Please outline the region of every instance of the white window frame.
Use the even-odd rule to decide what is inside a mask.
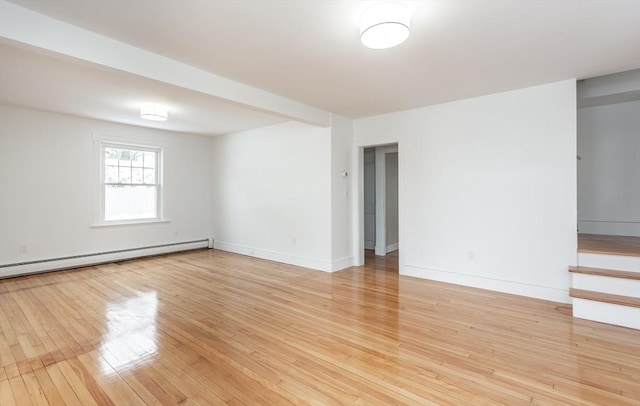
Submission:
[[[106,141],[101,141],[99,150],[100,156],[99,162],[100,168],[99,172],[100,176],[100,220],[98,225],[107,225],[130,224],[166,222],[163,218],[163,148],[157,146],[134,144],[130,143]],[[156,153],[156,211],[156,217],[152,218],[145,218],[118,220],[105,220],[105,198],[106,200],[105,188],[107,184],[105,181],[105,148],[113,148],[126,149]]]

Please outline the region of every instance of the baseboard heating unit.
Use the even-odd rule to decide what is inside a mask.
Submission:
[[[0,279],[9,277],[58,270],[75,268],[129,259],[190,250],[212,247],[212,239],[203,239],[191,241],[181,242],[133,248],[78,255],[5,264],[0,264]]]

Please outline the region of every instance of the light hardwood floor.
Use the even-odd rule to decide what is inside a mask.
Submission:
[[[571,318],[565,305],[397,275],[392,256],[384,259],[369,258],[369,265],[329,274],[216,251],[200,251],[0,281],[0,404],[101,405],[172,404],[284,405],[289,404],[365,404],[466,405],[471,404],[636,405],[640,403],[640,331]]]

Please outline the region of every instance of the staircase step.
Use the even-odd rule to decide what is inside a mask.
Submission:
[[[578,252],[577,265],[581,267],[589,267],[632,272],[640,272],[640,257],[616,255],[610,255],[587,253]]]
[[[640,272],[623,271],[607,269],[581,266],[569,266],[569,272],[576,273],[594,275],[625,279],[640,280]]]
[[[625,306],[640,308],[640,298],[597,292],[579,289],[571,288],[569,290],[569,295],[570,297],[601,302],[608,303]]]

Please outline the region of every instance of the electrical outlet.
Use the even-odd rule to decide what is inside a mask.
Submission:
[[[24,244],[20,244],[19,249],[20,254],[25,254],[29,252],[29,248],[28,245]]]
[[[475,257],[475,252],[470,250],[469,250],[467,254],[467,258],[469,261],[473,261]]]

